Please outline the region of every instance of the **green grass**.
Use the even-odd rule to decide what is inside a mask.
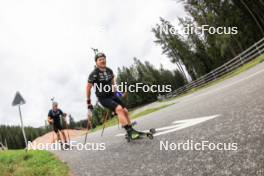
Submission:
[[[165,108],[174,104],[176,103],[170,103],[165,105],[164,105],[154,108],[150,108],[138,113],[130,115],[131,117],[131,119],[135,119],[149,114],[159,110]],[[113,126],[118,124],[118,119],[116,116],[112,118],[106,122],[105,127],[105,128]],[[103,129],[103,125],[99,125],[101,126],[98,126],[94,129],[91,131],[93,132]],[[130,112],[129,114],[131,114]]]
[[[198,88],[194,88],[190,90],[179,96],[165,100],[163,101],[169,101],[174,100],[179,98],[193,93],[217,84],[237,75],[246,71],[264,61],[264,54],[247,63],[241,67],[236,69],[229,73],[221,77],[214,81],[212,81],[207,84],[203,86]]]
[[[157,111],[161,109],[165,108],[174,104],[176,103],[171,103],[169,104],[163,105],[156,108],[150,108],[138,113],[134,115],[132,115],[132,119],[134,119],[138,118],[142,116],[144,116]]]
[[[26,154],[24,150],[8,150],[6,151],[0,151],[0,175],[3,176],[58,176],[65,176],[70,175],[69,173],[69,169],[66,164],[63,163],[57,159],[54,155],[47,151],[30,150]]]

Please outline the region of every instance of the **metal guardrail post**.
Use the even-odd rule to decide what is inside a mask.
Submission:
[[[229,70],[225,62],[224,66],[226,70],[225,74],[227,72],[229,72]]]
[[[213,71],[212,73],[215,81],[216,77],[214,72]]]
[[[257,45],[257,43],[255,43],[255,46],[260,56],[260,54],[261,54]]]
[[[241,54],[239,58],[240,60],[241,66],[244,65],[243,57],[243,55],[241,59]]]

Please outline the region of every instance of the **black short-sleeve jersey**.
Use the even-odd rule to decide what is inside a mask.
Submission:
[[[91,73],[89,76],[88,80],[88,84],[89,83],[93,84],[96,92],[95,92],[97,97],[106,97],[111,96],[114,94],[112,88],[112,80],[114,77],[113,72],[110,68],[106,68],[105,71],[101,71],[99,68],[95,68]]]
[[[48,114],[49,117],[54,120],[54,123],[60,123],[61,117],[62,116],[65,114],[61,111],[63,110],[58,109],[55,111],[51,109]]]

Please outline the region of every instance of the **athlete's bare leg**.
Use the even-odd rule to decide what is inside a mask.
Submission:
[[[131,119],[128,112],[127,108],[123,108],[124,111],[128,122],[129,122],[129,125],[131,125]]]
[[[55,132],[57,135],[57,140],[60,141],[61,141],[60,135],[58,130],[57,132]]]
[[[119,119],[119,123],[120,122],[122,126],[130,125],[131,123],[129,119],[128,119],[125,111],[124,108],[123,109],[121,105],[118,105],[115,110],[116,114],[117,113]]]
[[[61,132],[65,143],[67,143],[67,139],[64,131],[63,129]]]

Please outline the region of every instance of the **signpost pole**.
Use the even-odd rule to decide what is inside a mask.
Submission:
[[[25,143],[26,147],[26,153],[28,148],[27,139],[25,133],[23,122],[22,117],[21,109],[20,105],[18,105],[20,118],[22,131]]]
[[[23,135],[25,141],[26,149],[25,147],[26,151],[25,149],[26,153],[28,149],[28,145],[26,136],[24,128],[23,121],[22,117],[21,108],[20,106],[26,103],[25,101],[19,92],[17,91],[14,99],[12,103],[12,106],[18,106],[20,119],[21,125],[21,127]]]

